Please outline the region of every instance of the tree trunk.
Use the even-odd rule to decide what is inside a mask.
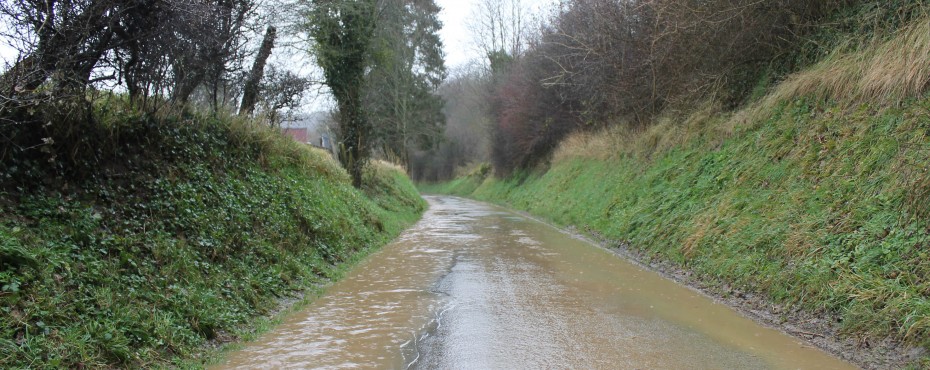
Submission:
[[[172,92],[171,100],[176,104],[185,105],[195,90],[204,79],[204,74],[202,70],[199,66],[190,69],[195,69],[192,74],[184,70],[187,68],[175,66],[175,85]]]
[[[46,78],[47,74],[38,67],[41,62],[39,57],[34,53],[18,61],[8,70],[0,76],[0,90],[6,97],[13,97],[21,92],[30,92],[39,86]]]
[[[361,106],[360,86],[344,87],[342,94],[337,94],[343,98],[339,101],[340,115],[340,129],[342,133],[341,156],[342,163],[349,173],[354,187],[361,188],[363,171],[368,159],[367,136],[367,120]]]
[[[263,76],[265,66],[268,58],[270,57],[276,35],[276,28],[272,26],[268,26],[262,43],[245,85],[242,100],[240,106],[239,115],[251,114],[254,110],[257,101],[258,95],[259,84]]]

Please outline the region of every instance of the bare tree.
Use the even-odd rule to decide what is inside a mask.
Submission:
[[[301,103],[304,96],[313,83],[308,79],[283,68],[272,66],[267,68],[258,90],[257,107],[260,115],[266,117],[269,125],[280,126],[283,122],[293,115]]]
[[[84,87],[89,81],[91,72],[105,53],[113,47],[114,27],[128,6],[121,1],[67,0],[22,0],[20,1],[0,2],[0,15],[18,34],[26,36],[25,50],[20,50],[21,58],[2,78],[3,84],[0,88],[9,96],[28,94],[50,79],[57,90]]]
[[[762,73],[796,48],[796,41],[811,23],[850,1],[844,0],[814,2],[799,0],[760,1],[756,0],[572,0],[563,2],[539,28],[533,37],[524,38],[527,48],[515,57],[499,52],[489,52],[493,80],[488,105],[493,116],[491,158],[497,172],[505,174],[516,168],[531,166],[544,160],[562,137],[572,130],[618,122],[647,125],[662,110],[679,109],[707,99],[733,105],[743,101]],[[500,15],[506,11],[499,2],[487,0],[480,9],[490,15],[476,32],[478,37],[492,48],[500,46]]]
[[[220,0],[198,1],[176,0],[150,1],[114,0],[19,0],[0,3],[0,14],[12,30],[13,35],[21,38],[21,59],[0,78],[0,88],[8,97],[28,95],[42,85],[49,85],[55,93],[79,92],[90,84],[106,80],[115,84],[124,83],[133,101],[153,95],[167,94],[176,102],[185,103],[198,87],[206,87],[214,110],[220,105],[220,89],[237,68],[246,52],[245,39],[247,20],[255,14],[256,2],[252,0]]]
[[[237,65],[243,56],[244,27],[248,16],[255,10],[255,3],[251,0],[215,0],[203,3],[189,3],[176,0],[179,4],[174,14],[182,20],[175,25],[174,33],[178,36],[173,40],[171,53],[173,81],[171,96],[172,100],[179,103],[186,103],[198,87],[205,86],[210,105],[216,110],[220,107],[220,89],[224,77],[231,71],[229,67]]]
[[[513,57],[520,55],[526,46],[524,36],[526,32],[528,13],[522,0],[480,0],[475,3],[467,26],[472,35],[476,47],[487,56],[493,53],[503,52]]]

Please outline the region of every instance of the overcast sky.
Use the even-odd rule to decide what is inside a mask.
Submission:
[[[440,14],[440,18],[443,24],[441,35],[444,45],[447,67],[453,67],[466,63],[469,59],[476,58],[478,53],[473,44],[471,36],[466,26],[466,18],[471,15],[473,2],[475,1],[461,0],[437,0],[438,5],[442,8]]]

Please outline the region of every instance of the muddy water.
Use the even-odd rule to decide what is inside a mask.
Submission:
[[[618,369],[653,368],[703,368],[844,369],[852,366],[778,332],[759,325],[701,295],[548,226],[493,206],[452,197],[428,197],[431,207],[422,220],[393,243],[358,266],[307,309],[288,318],[282,325],[241,351],[232,354],[217,369],[296,368],[493,369],[587,368]]]

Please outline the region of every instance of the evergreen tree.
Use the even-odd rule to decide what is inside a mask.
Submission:
[[[446,75],[442,50],[442,43],[438,35],[442,25],[438,18],[439,8],[433,0],[383,0],[380,4],[378,26],[373,44],[372,67],[367,77],[365,106],[371,115],[375,144],[386,156],[400,161],[405,167],[408,163],[411,150],[431,148],[441,136],[445,119],[442,113],[443,101],[436,91]]]

